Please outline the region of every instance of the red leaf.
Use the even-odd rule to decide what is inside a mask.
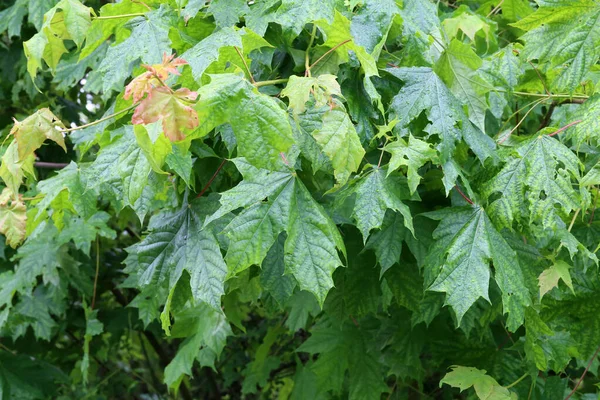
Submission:
[[[135,110],[132,119],[132,124],[147,124],[162,120],[163,129],[165,136],[173,142],[182,140],[186,137],[183,133],[183,128],[192,129],[198,126],[198,116],[196,111],[185,102],[190,101],[194,101],[197,97],[197,93],[185,88],[181,88],[174,92],[165,87],[158,87],[151,90],[148,95]]]

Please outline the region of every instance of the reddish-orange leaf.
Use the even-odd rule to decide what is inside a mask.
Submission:
[[[124,96],[126,100],[133,96],[134,102],[137,102],[143,98],[145,94],[150,92],[152,88],[160,85],[160,83],[154,76],[154,72],[147,72],[140,75],[135,78],[127,85]]]
[[[185,88],[181,88],[174,92],[165,87],[152,88],[149,94],[140,104],[136,109],[131,120],[133,124],[147,124],[162,120],[162,125],[165,136],[173,142],[182,140],[186,137],[183,133],[183,128],[192,129],[198,126],[198,116],[196,111],[185,102],[194,101],[197,97],[197,93]]]
[[[142,66],[152,72],[162,80],[165,80],[169,74],[180,75],[176,67],[187,64],[185,60],[178,58],[174,58],[174,54],[168,55],[165,53],[163,56],[163,60],[162,64],[155,64],[151,66],[145,65]]]

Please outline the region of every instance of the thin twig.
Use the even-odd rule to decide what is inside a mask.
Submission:
[[[600,351],[600,345],[596,350],[594,354],[586,367],[582,375],[578,381],[573,389],[565,399],[565,400],[569,400],[572,396],[577,390],[584,378],[591,366],[593,362],[596,358],[598,354]]]
[[[63,163],[43,162],[34,162],[34,167],[38,168],[53,169],[61,169],[66,167],[70,164],[64,163]]]
[[[71,132],[77,130],[83,129],[88,127],[93,126],[113,118],[118,115],[122,114],[131,110],[139,105],[139,103],[136,103],[131,106],[112,114],[95,121],[79,126],[71,128],[60,129],[61,132]]]
[[[507,386],[506,387],[507,389],[513,387],[519,383],[528,376],[528,373],[525,373],[519,378],[515,381]]]
[[[458,186],[459,185],[455,185],[454,187],[457,191],[470,205],[474,205],[474,202],[465,195]]]
[[[200,198],[209,188],[216,177],[227,161],[227,159],[223,159],[223,160],[213,175],[197,196],[197,198]]]
[[[311,65],[310,65],[308,69],[310,70],[311,69],[317,64],[321,61],[327,56],[334,51],[338,49],[338,48],[351,41],[353,39],[348,39],[338,44],[329,50],[320,57]]]
[[[538,131],[548,126],[552,116],[557,104],[556,102],[552,102],[549,107],[538,129]]]
[[[234,46],[234,48],[241,59],[252,83],[255,84],[256,82],[254,79],[254,78],[251,73],[247,63],[244,57],[237,46]]]
[[[518,128],[523,122],[530,113],[540,104],[550,98],[546,97],[545,99],[542,99],[536,102],[535,103],[525,114],[518,122],[514,128],[505,136],[497,143],[501,144],[509,138],[515,130],[519,129]]]
[[[571,127],[582,122],[582,120],[576,120],[566,125],[554,132],[548,135],[549,136],[554,136],[559,134],[564,131],[570,127]]]

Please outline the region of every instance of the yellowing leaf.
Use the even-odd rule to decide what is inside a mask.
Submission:
[[[196,99],[197,93],[184,88],[178,90],[174,92],[170,89],[166,87],[158,87],[151,90],[147,98],[144,99],[136,109],[132,118],[132,124],[148,124],[162,120],[164,134],[173,142],[183,140],[185,136],[182,129],[192,129],[198,126],[198,117],[197,113],[189,104],[185,104]]]
[[[457,387],[462,391],[473,386],[479,399],[494,400],[517,400],[517,394],[510,391],[506,388],[499,385],[497,381],[488,375],[485,370],[480,370],[476,368],[459,366],[453,366],[452,371],[446,374],[444,378],[440,382],[440,386],[445,383],[453,387]]]
[[[9,188],[4,188],[0,196],[0,232],[6,236],[6,243],[14,248],[16,247],[24,240],[26,231],[26,205],[20,200],[14,200],[13,193]]]
[[[561,259],[554,264],[550,267],[541,273],[538,278],[540,290],[540,299],[548,292],[555,287],[557,287],[559,279],[562,279],[565,284],[574,292],[573,286],[569,270],[572,267]]]
[[[313,77],[305,77],[291,76],[287,84],[286,88],[281,91],[281,96],[288,97],[289,101],[289,107],[297,114],[304,112],[306,108],[305,104],[309,101],[311,93],[315,100],[315,106],[319,107],[325,105],[331,100],[331,96],[334,95],[341,97],[341,89],[335,75],[325,74],[317,78]]]
[[[176,67],[187,64],[185,60],[178,58],[174,59],[174,54],[169,56],[165,53],[163,56],[163,61],[161,64],[145,65],[141,65],[149,71],[142,74],[133,79],[126,87],[124,98],[129,99],[132,95],[134,102],[138,102],[143,96],[151,91],[153,87],[157,87],[161,85],[161,81],[166,80],[169,76],[169,74],[180,75]]]
[[[52,140],[61,146],[66,152],[67,150],[64,142],[63,133],[56,128],[65,128],[62,123],[47,107],[38,111],[21,122],[15,120],[15,124],[11,130],[11,134],[13,134],[18,145],[19,160],[23,160],[29,155],[39,148],[46,139]]]

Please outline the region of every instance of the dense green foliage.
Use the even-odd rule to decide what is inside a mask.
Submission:
[[[439,399],[597,399],[600,339],[599,213],[595,213],[600,182],[600,3],[594,0],[344,0],[123,0],[119,2],[67,0],[0,0],[0,130],[1,134],[0,255],[0,399],[86,398]]]

